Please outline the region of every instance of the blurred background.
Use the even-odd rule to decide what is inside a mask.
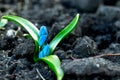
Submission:
[[[66,17],[68,20],[68,16],[71,17],[69,16],[74,16],[75,14],[79,12],[80,13],[95,13],[98,8],[102,5],[106,5],[120,7],[120,0],[74,0],[76,1],[72,0],[0,0],[0,16],[7,14],[18,15],[25,18],[29,19],[34,22],[45,24],[50,26],[55,22],[62,20],[64,20]]]

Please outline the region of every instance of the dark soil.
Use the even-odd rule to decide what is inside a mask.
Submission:
[[[120,80],[120,0],[0,0],[0,17],[7,14],[16,15],[20,16],[29,20],[33,23],[34,23],[39,29],[41,25],[46,25],[49,31],[49,35],[48,42],[62,29],[72,20],[77,13],[80,13],[80,19],[78,23],[77,28],[67,37],[58,45],[54,53],[55,54],[59,57],[61,61],[61,65],[64,71],[64,76],[63,80]],[[51,71],[47,65],[43,62],[34,63],[32,56],[34,53],[35,49],[35,45],[33,40],[31,39],[27,39],[22,35],[28,32],[23,28],[19,29],[19,26],[14,24],[14,23],[9,22],[5,27],[5,29],[0,29],[0,80],[42,80],[42,76],[43,77],[47,80],[56,80],[56,77],[53,71]],[[17,30],[18,34],[15,34]],[[8,32],[12,32],[11,34]]]

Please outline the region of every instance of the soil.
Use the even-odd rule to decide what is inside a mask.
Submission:
[[[120,24],[120,0],[75,0],[77,1],[71,0],[0,0],[0,17],[7,14],[15,15],[20,16],[30,21],[35,24],[39,29],[41,25],[46,25],[49,31],[49,36],[47,42],[49,43],[55,35],[69,23],[74,17],[77,13],[80,13],[80,19],[78,23],[77,28],[67,37],[58,45],[54,53],[55,54],[59,57],[61,61],[61,65],[64,71],[64,76],[63,80],[120,80]],[[11,22],[9,22],[5,27],[5,29],[0,29],[0,80],[43,80],[42,77],[46,80],[56,80],[56,77],[53,71],[51,71],[47,65],[43,62],[41,61],[37,63],[34,63],[32,56],[34,53],[35,49],[35,45],[33,40],[31,39],[27,39],[22,35],[27,33],[26,29],[21,28],[20,30],[19,26]],[[17,30],[18,32],[19,33],[15,34]],[[12,32],[11,34],[8,32]]]

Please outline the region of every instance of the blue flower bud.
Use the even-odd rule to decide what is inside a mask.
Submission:
[[[48,44],[43,47],[43,51],[45,56],[48,56],[50,52],[50,46]]]
[[[41,26],[40,31],[40,35],[39,33],[40,36],[44,35],[48,35],[48,32],[46,26]]]
[[[39,54],[39,58],[41,58],[49,55],[50,51],[50,47],[47,43],[47,45],[45,45],[42,49]]]
[[[38,56],[39,58],[43,58],[44,57],[43,54],[44,54],[43,51],[40,51]]]
[[[45,42],[47,38],[48,34],[48,32],[46,26],[41,26],[39,34],[40,35],[39,42],[39,46],[42,46]]]
[[[47,38],[47,35],[42,35],[44,36],[40,36],[39,41],[39,46],[45,45],[44,44]]]

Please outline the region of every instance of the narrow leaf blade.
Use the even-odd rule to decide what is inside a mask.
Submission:
[[[70,22],[71,23],[66,26],[68,27],[66,27],[60,32],[56,35],[50,43],[50,54],[52,54],[56,47],[60,42],[61,41],[69,34],[70,34],[77,24],[77,23],[79,19],[79,14],[77,14],[74,19]]]

